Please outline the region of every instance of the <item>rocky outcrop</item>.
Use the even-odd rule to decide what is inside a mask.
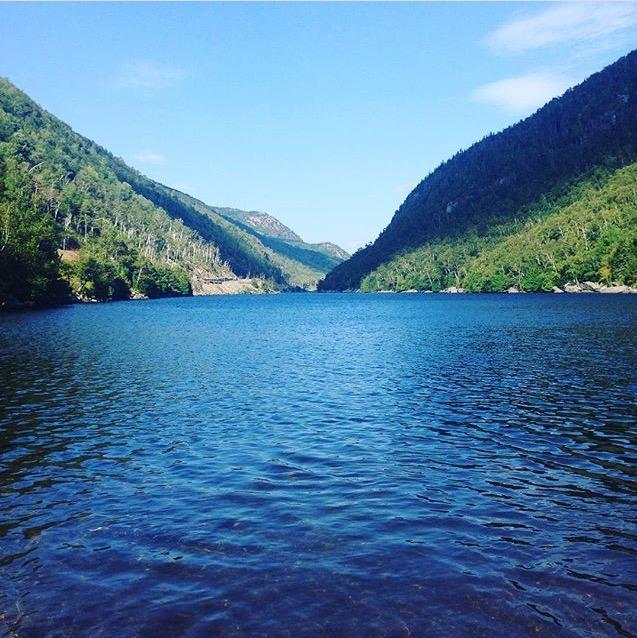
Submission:
[[[440,291],[441,293],[454,294],[460,294],[468,292],[464,289],[459,287],[452,286],[447,288]]]
[[[633,288],[625,285],[612,285],[610,286],[602,286],[602,288],[598,291],[603,294],[631,294],[637,293],[637,288]]]
[[[552,288],[554,293],[562,292],[571,293],[589,293],[612,294],[632,294],[637,293],[637,288],[629,286],[614,283],[610,285],[608,285],[598,282],[587,281],[582,283],[568,283],[564,286],[563,290],[556,287]]]
[[[578,284],[567,283],[563,288],[563,292],[570,293],[578,293],[582,292],[581,286]]]
[[[221,278],[193,278],[192,283],[193,295],[197,296],[229,294],[263,294],[273,292],[271,283],[259,278]]]

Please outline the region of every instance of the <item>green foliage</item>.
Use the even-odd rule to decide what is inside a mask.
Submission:
[[[144,266],[140,267],[139,276],[136,282],[136,286],[141,293],[151,298],[171,296],[190,295],[192,291],[188,274],[182,269],[169,267],[148,263]]]
[[[99,300],[118,299],[125,299],[129,297],[130,293],[129,285],[119,273],[116,265],[107,261],[103,261],[92,255],[84,255],[73,267],[72,271],[77,279],[77,292],[80,297]]]
[[[502,289],[505,280],[512,285],[521,284],[520,265],[508,264],[503,272],[497,267],[474,273],[461,271],[470,256],[463,253],[468,249],[482,253],[496,243],[499,236],[518,232],[517,225],[559,204],[563,198],[574,198],[573,186],[577,181],[595,189],[607,173],[637,160],[637,50],[542,107],[530,117],[495,135],[490,135],[441,165],[423,180],[405,200],[378,239],[335,268],[318,286],[322,290],[403,286],[403,279],[419,283],[419,287],[454,285],[467,279],[476,290]],[[551,275],[528,275],[526,285],[545,289],[551,282],[581,276],[598,277],[599,260],[606,259],[616,278],[629,279],[632,244],[625,236],[626,226],[620,226],[620,236],[610,237],[608,227],[594,231],[605,235],[605,239],[589,237],[601,254],[582,249],[576,232],[558,239],[566,246],[568,241],[577,240],[577,254],[569,257],[563,271],[556,270],[550,263],[537,264],[543,272],[548,271]],[[417,250],[422,245],[423,251],[403,264],[401,255]],[[618,254],[618,265],[612,268],[608,251]],[[382,266],[391,260],[391,273]],[[413,271],[422,268],[421,280]],[[503,258],[498,252],[493,258]]]
[[[84,247],[78,254],[78,258],[66,263],[66,269],[73,286],[75,294],[82,299],[110,300],[127,299],[135,292],[152,298],[192,294],[189,274],[182,268],[154,262],[139,254],[135,247],[130,245],[123,234],[111,230]]]
[[[0,153],[0,181],[2,185],[0,192],[0,302],[15,302],[39,304],[59,303],[68,297],[69,289],[62,277],[59,268],[60,262],[57,250],[60,232],[49,215],[40,215],[33,203],[28,186],[28,172],[24,164],[12,157],[8,158]]]

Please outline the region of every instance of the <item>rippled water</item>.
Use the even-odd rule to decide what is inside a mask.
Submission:
[[[629,636],[637,634],[637,299],[633,297],[550,296],[334,295],[196,298],[74,307],[0,316],[0,626],[5,635],[98,637],[251,635],[402,636]]]

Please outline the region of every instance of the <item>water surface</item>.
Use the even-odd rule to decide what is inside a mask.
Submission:
[[[259,297],[212,297],[81,306],[0,316],[0,635],[109,637],[162,636],[633,636],[637,634],[637,298],[587,295],[298,295]]]

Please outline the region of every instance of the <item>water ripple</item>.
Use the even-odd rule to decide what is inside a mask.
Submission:
[[[0,635],[13,636],[396,636],[637,636],[637,299],[590,296],[322,295],[182,299],[76,307],[0,316]]]

